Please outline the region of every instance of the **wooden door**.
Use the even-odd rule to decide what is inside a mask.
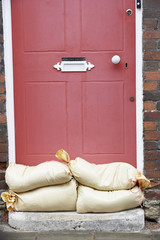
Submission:
[[[16,163],[35,165],[44,161],[55,159],[54,155],[58,149],[63,148],[69,153],[72,159],[79,156],[91,162],[102,163],[121,161],[130,163],[136,166],[136,101],[129,98],[135,96],[135,0],[129,0],[58,0],[11,0],[12,11],[13,51],[15,119]],[[86,61],[94,64],[94,68],[85,72],[62,72],[52,67],[64,57],[85,57]],[[114,55],[118,55],[120,60],[119,64],[114,64],[111,60]],[[128,16],[125,11],[132,8],[132,15]]]

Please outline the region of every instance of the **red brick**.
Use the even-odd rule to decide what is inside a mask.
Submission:
[[[5,82],[5,78],[3,74],[0,74],[0,83],[4,83]]]
[[[7,223],[8,221],[8,211],[4,211],[3,220],[4,223]]]
[[[0,43],[3,43],[3,36],[4,35],[0,34]]]
[[[4,180],[0,181],[0,189],[8,189],[8,187]]]
[[[160,8],[151,8],[147,9],[144,9],[143,13],[143,17],[144,19],[147,18],[153,18],[151,19],[155,18],[159,18],[160,14]],[[145,2],[146,0],[142,2],[146,3]],[[150,0],[151,2],[153,1],[151,0]],[[157,1],[159,0],[155,0]]]
[[[160,1],[158,0],[146,0],[144,1],[143,2],[143,7],[146,8],[155,10],[152,8],[157,8],[155,9],[160,8]]]
[[[5,101],[6,100],[6,96],[4,95],[0,95],[0,103]]]
[[[158,71],[159,69],[159,62],[157,61],[145,61],[144,60],[143,69],[145,72],[152,71]]]
[[[160,71],[155,71],[157,72],[148,72],[144,73],[144,80],[160,80]]]
[[[149,200],[160,200],[160,191],[159,190],[157,191],[153,190],[155,191],[149,191],[145,192],[145,198]]]
[[[156,130],[157,126],[157,122],[144,122],[144,130]]]
[[[157,90],[158,86],[158,82],[157,81],[153,81],[151,82],[145,82],[144,85],[144,91],[150,91]]]
[[[5,144],[1,144],[0,142],[0,153],[6,153],[7,151],[7,145]]]
[[[143,22],[143,26],[147,28],[153,28],[157,27],[157,25],[158,21],[156,20],[144,20]]]
[[[5,180],[5,172],[0,172],[0,180]]]
[[[157,42],[154,40],[145,40],[143,43],[143,47],[145,51],[147,50],[151,50],[152,48],[152,50],[156,49],[157,45]]]
[[[160,112],[145,112],[144,115],[144,121],[159,121],[160,119]]]
[[[160,37],[160,30],[146,30],[145,32],[144,30],[143,37],[145,39],[159,39]]]
[[[160,132],[151,131],[147,131],[143,134],[145,135],[144,139],[147,140],[152,141],[156,141],[160,139]]]
[[[158,169],[156,170],[160,170],[160,158],[155,161],[155,167]]]
[[[5,88],[4,84],[1,84],[0,87],[0,94],[3,94],[5,92]]]
[[[156,105],[155,102],[151,101],[148,101],[144,102],[144,110],[155,110],[156,109]]]
[[[160,151],[145,151],[145,152],[144,156],[145,160],[158,160],[160,157]]]
[[[145,163],[144,168],[147,169],[155,169],[155,162],[153,161],[145,161]]]
[[[147,178],[160,179],[160,171],[153,170],[155,171],[151,170],[153,171],[146,170],[145,173],[146,171],[145,175]]]
[[[157,110],[160,111],[160,101],[156,103],[158,104],[155,106],[157,106]]]
[[[6,163],[2,162],[0,162],[0,170],[6,170]]]
[[[6,115],[2,114],[0,114],[0,123],[6,123]]]
[[[147,150],[155,150],[159,147],[158,146],[157,142],[153,141],[145,141],[144,144],[144,149]]]
[[[146,60],[160,60],[160,51],[146,51],[145,50],[143,59]]]
[[[160,181],[156,181],[152,180],[151,181],[150,180],[152,189],[160,189]]]
[[[7,162],[7,153],[0,153],[0,161],[1,163],[6,162]]]
[[[160,91],[144,91],[144,99],[143,97],[144,101],[159,101],[160,97]]]

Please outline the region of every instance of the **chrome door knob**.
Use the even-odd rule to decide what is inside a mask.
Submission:
[[[116,55],[115,54],[112,58],[112,60],[111,60],[113,64],[118,64],[120,61],[120,56]]]

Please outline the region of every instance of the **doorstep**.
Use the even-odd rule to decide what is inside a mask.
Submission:
[[[91,230],[98,231],[103,231],[126,232],[136,232],[141,231],[144,227],[144,210],[140,208],[133,209],[114,213],[95,213],[79,214],[75,212],[9,212],[9,224],[12,228],[23,231],[33,231],[31,232],[38,231],[38,232],[45,231],[62,231],[66,230],[66,231],[70,230],[91,231]]]

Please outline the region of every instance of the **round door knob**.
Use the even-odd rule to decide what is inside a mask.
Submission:
[[[114,64],[118,64],[120,61],[120,56],[116,55],[115,54],[112,58],[112,63]]]

